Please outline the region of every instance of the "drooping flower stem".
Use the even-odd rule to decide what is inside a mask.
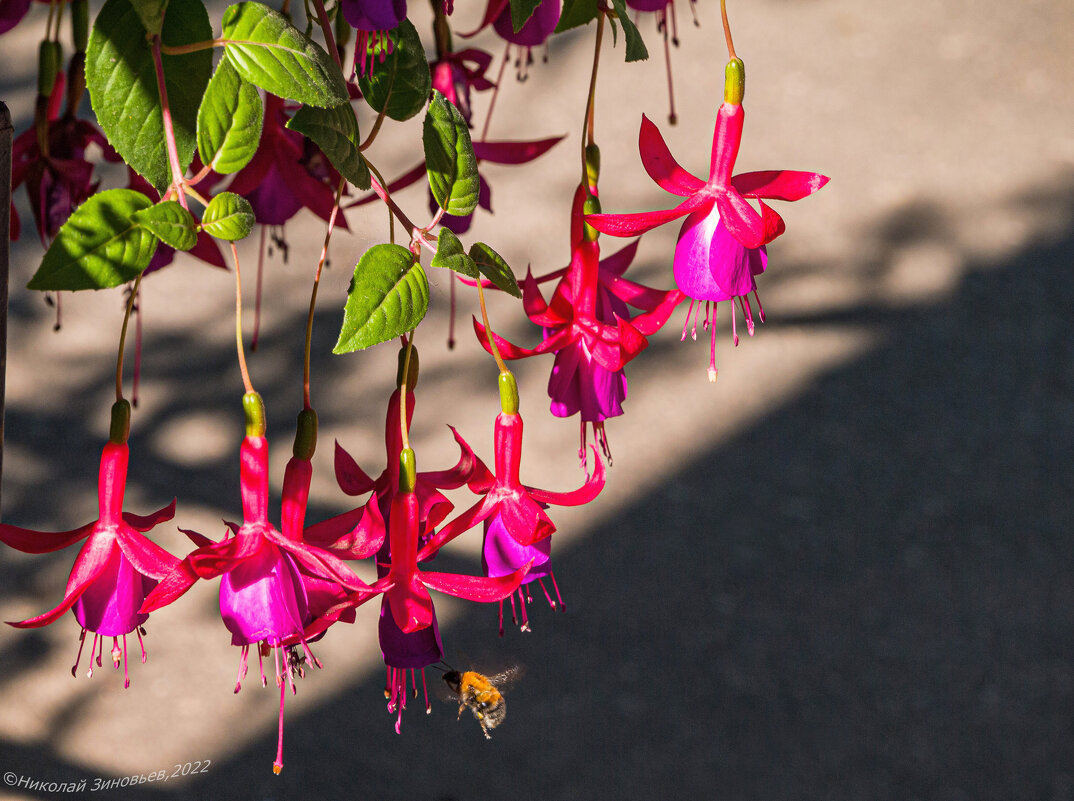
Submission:
[[[409,371],[413,346],[414,330],[406,339],[406,347],[402,372],[402,379],[399,384],[400,402],[400,424],[402,447],[405,451],[410,449],[407,420],[407,404],[406,393],[411,383]]]
[[[487,141],[487,138],[493,111],[496,103],[507,65],[510,59],[510,43],[508,43],[505,49],[504,56],[502,60],[488,108],[482,130],[481,139],[482,142]]]
[[[334,60],[342,72],[343,69],[342,62],[336,45],[331,23],[326,12],[325,7],[322,0],[312,0],[322,32],[325,38],[327,50]]]
[[[376,186],[379,184],[382,187],[387,185],[379,170],[372,162],[366,161],[367,165],[371,173],[374,177],[376,181],[371,181],[371,185]],[[395,242],[395,218],[389,205],[389,212],[388,216],[389,224],[389,240],[393,245]],[[378,191],[376,194],[383,199],[387,193],[385,189],[385,195],[381,195]]]
[[[586,148],[594,143],[595,91],[606,12],[601,11],[598,16],[598,22],[593,60],[581,141],[582,183],[588,187],[586,157]]]
[[[502,358],[490,325],[486,305],[485,298],[482,286],[482,281],[479,279],[476,283],[478,293],[479,303],[486,334],[492,354],[499,368],[501,374],[510,372]]]
[[[325,236],[313,283],[305,335],[303,381],[303,395],[304,409],[312,409],[310,398],[310,377],[312,332],[318,289],[323,267],[326,261],[331,237],[340,206],[340,200],[346,181],[341,176],[337,189],[332,210],[327,224]]]
[[[125,311],[119,341],[115,381],[116,385],[116,402],[123,400],[122,378],[125,344],[129,321],[140,286],[142,276],[140,272],[133,284]]]
[[[172,183],[175,188],[178,200],[184,209],[189,210],[183,186],[183,170],[180,164],[166,87],[161,52],[161,43],[159,35],[155,35],[152,40],[152,50],[158,90],[161,101],[161,109],[167,154],[172,176]]]
[[[726,0],[721,0],[721,15],[725,38],[727,46],[729,59],[736,59],[737,57],[733,43],[726,8]]]
[[[240,266],[236,246],[232,241],[230,244],[235,266],[236,292],[236,340],[238,359],[243,382],[246,394],[253,393],[254,389],[250,379],[245,357],[242,336],[242,292]]]

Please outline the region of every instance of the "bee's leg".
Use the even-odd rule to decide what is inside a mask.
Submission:
[[[461,718],[461,714],[464,709],[465,709],[465,705],[464,704],[460,704],[458,708],[457,720]]]
[[[491,739],[491,735],[487,726],[484,720],[482,720],[481,723],[482,730],[486,739],[489,740]]]

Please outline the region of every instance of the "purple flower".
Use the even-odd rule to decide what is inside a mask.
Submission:
[[[0,0],[0,34],[5,33],[13,28],[20,22],[27,12],[30,6],[30,0]]]
[[[406,0],[339,0],[345,18],[350,25],[357,30],[367,32],[391,30],[395,28],[406,18],[407,10]]]
[[[544,43],[554,30],[560,19],[562,8],[561,0],[543,0],[520,30],[516,32],[513,27],[510,4],[505,0],[501,3],[502,9],[492,22],[494,29],[507,42],[528,48],[538,46]]]

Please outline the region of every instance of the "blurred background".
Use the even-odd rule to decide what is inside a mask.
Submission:
[[[554,614],[539,597],[529,608],[533,632],[498,635],[496,607],[435,599],[448,661],[457,666],[523,664],[526,676],[508,695],[508,718],[489,741],[449,703],[412,701],[397,735],[385,706],[374,602],[314,647],[326,668],[309,672],[287,704],[284,773],[274,777],[277,695],[249,680],[232,694],[238,655],[218,617],[215,582],[204,583],[148,621],[148,665],[132,664],[129,690],[113,670],[71,678],[79,628],[71,615],[37,631],[0,627],[0,768],[37,782],[89,782],[207,763],[203,773],[111,791],[116,798],[272,799],[369,796],[384,801],[677,798],[973,801],[1074,799],[1074,470],[1074,356],[1069,329],[1074,292],[1074,6],[1068,0],[872,2],[845,0],[729,2],[736,46],[747,67],[746,128],[736,171],[785,168],[824,172],[832,182],[814,197],[777,207],[788,224],[759,283],[768,321],[736,348],[720,330],[717,384],[706,381],[707,342],[679,341],[683,309],[630,366],[626,414],[606,425],[614,462],[601,499],[580,511],[556,509],[553,565],[568,608]],[[233,348],[233,274],[183,258],[144,282],[142,388],[133,420],[126,509],[144,514],[178,498],[177,516],[153,535],[174,553],[190,549],[175,524],[217,537],[237,514],[241,384]],[[64,295],[62,329],[40,295],[23,289],[41,257],[22,191],[23,237],[13,245],[3,521],[59,531],[92,520],[124,298],[119,290]],[[532,165],[486,168],[495,215],[479,215],[468,241],[489,241],[520,273],[564,267],[594,26],[556,38],[520,83],[509,65],[489,138],[568,138]],[[642,113],[656,121],[683,166],[706,175],[714,114],[722,98],[724,48],[716,0],[676,3],[680,46],[671,50],[679,125],[669,126],[663,51],[651,14],[637,21],[653,57],[629,66],[606,39],[598,84],[596,136],[604,154],[600,194],[606,212],[669,207],[674,200],[646,178],[635,147]],[[314,328],[313,402],[321,421],[309,521],[352,508],[332,477],[332,442],[337,439],[374,476],[383,468],[384,408],[395,377],[396,347],[332,357],[351,269],[366,247],[385,238],[386,212],[373,204],[347,213],[350,231],[335,234]],[[470,333],[471,293],[461,292],[457,349],[447,351],[448,276],[432,270],[433,304],[417,339],[422,361],[413,439],[423,470],[454,463],[449,422],[490,462],[496,370]],[[249,367],[268,408],[274,488],[277,492],[301,402],[301,336],[324,224],[305,211],[285,228],[290,256],[267,261],[261,341]],[[524,481],[559,491],[579,486],[577,421],[547,413],[547,357],[516,363],[526,427]],[[58,603],[75,550],[30,557],[6,548],[0,554],[0,618],[20,621]],[[21,133],[32,119],[36,46],[48,9],[37,3],[18,30],[0,38],[0,91]],[[667,288],[677,225],[646,234],[629,278]],[[413,165],[421,131],[417,123],[390,125],[369,154],[389,178]],[[490,310],[495,328],[523,345],[539,339],[516,303],[498,297]],[[480,572],[477,531],[441,558],[442,570]],[[396,198],[414,219],[425,219],[425,190],[419,185]],[[256,235],[239,248],[249,291],[257,255]],[[481,17],[475,0],[455,3],[459,29]],[[424,37],[432,15],[415,0],[412,17]],[[472,41],[500,57],[501,42],[489,31]],[[1,798],[46,798],[50,794],[0,787]],[[626,243],[603,236],[604,254]],[[474,100],[480,121],[488,94]]]

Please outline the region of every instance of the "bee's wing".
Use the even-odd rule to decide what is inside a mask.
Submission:
[[[488,676],[489,680],[498,690],[502,692],[508,689],[516,683],[524,674],[524,669],[522,665],[515,665],[496,674]]]

